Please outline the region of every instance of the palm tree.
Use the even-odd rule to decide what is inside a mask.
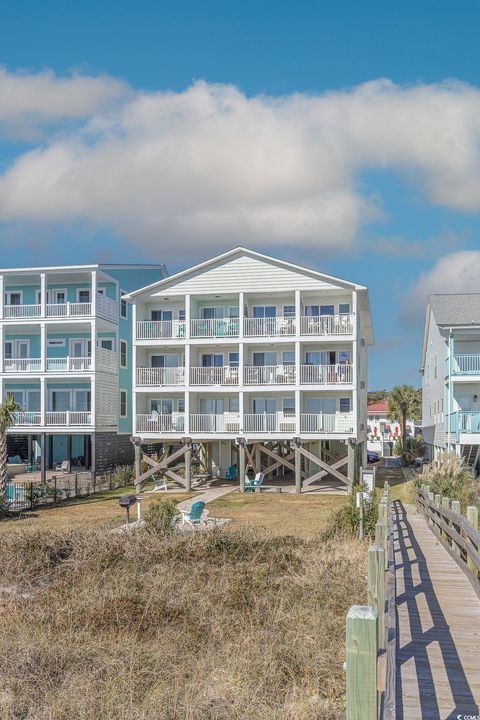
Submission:
[[[397,420],[400,422],[402,442],[402,447],[405,448],[407,432],[406,427],[407,416],[417,421],[421,414],[421,391],[409,385],[401,385],[393,388],[390,392],[388,398],[388,407],[389,417],[393,420]]]
[[[0,406],[0,504],[3,508],[6,504],[7,468],[8,457],[7,444],[7,431],[14,421],[14,414],[21,409],[19,405],[14,399],[13,394],[7,394],[5,401]]]

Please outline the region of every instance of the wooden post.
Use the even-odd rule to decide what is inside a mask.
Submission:
[[[434,501],[436,505],[440,505],[441,503],[441,495],[439,494],[435,494],[434,497]],[[441,534],[440,530],[437,523],[434,523],[434,528],[437,533]],[[435,510],[434,513],[435,517],[438,519],[439,516],[438,511]]]
[[[448,497],[443,496],[441,500],[441,506],[447,509],[450,509],[450,501]],[[450,543],[450,538],[449,534],[445,531],[442,531],[442,535],[444,539],[447,543]],[[450,523],[445,517],[441,516],[443,521],[450,525]]]
[[[301,465],[302,461],[302,456],[300,452],[300,448],[296,440],[295,443],[295,490],[296,494],[301,493],[302,487]]]
[[[346,720],[377,720],[378,711],[377,696],[377,633],[378,613],[376,609],[369,606],[363,606],[353,605],[348,612],[346,622]]]
[[[454,513],[460,515],[460,502],[454,499],[451,504],[451,508]],[[457,555],[461,555],[461,548],[456,541],[452,539],[452,548]],[[460,526],[453,522],[452,521],[452,526],[460,535]]]
[[[385,645],[385,572],[384,551],[383,547],[377,546],[371,546],[368,551],[368,605],[375,607],[378,611],[378,645],[379,649],[384,649]]]
[[[191,492],[192,466],[191,462],[192,458],[192,449],[190,444],[185,453],[185,488],[187,492]]]
[[[473,506],[468,506],[466,515],[469,522],[473,525],[475,529],[478,529],[478,511],[477,507]],[[477,579],[479,574],[475,565],[467,553],[467,565],[474,578]],[[467,537],[467,542],[471,547],[478,552],[480,549],[474,545]]]
[[[429,501],[433,503],[434,501],[434,494],[431,492],[429,492],[428,495]],[[428,522],[432,527],[433,528],[434,523],[432,519],[429,516],[428,521]]]
[[[384,523],[380,520],[376,523],[375,530],[375,545],[384,548],[385,538],[386,529]]]
[[[255,445],[254,455],[255,459],[255,471],[256,473],[261,472],[261,454],[260,449],[257,442]]]
[[[134,466],[135,473],[135,477],[138,478],[142,473],[141,461],[141,457],[142,453],[140,444],[134,443],[134,456],[135,468]],[[136,492],[137,494],[141,492],[141,485],[136,485]]]
[[[245,492],[245,449],[242,438],[239,443],[238,449],[239,459],[239,476],[240,492],[243,493]]]

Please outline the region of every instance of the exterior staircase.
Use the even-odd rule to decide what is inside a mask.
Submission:
[[[480,451],[480,445],[461,445],[461,454],[464,460],[465,465],[472,468],[472,467],[476,467]]]

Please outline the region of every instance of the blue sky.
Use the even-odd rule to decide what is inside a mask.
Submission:
[[[480,223],[479,98],[478,32],[480,9],[478,2],[329,3],[300,0],[296,2],[199,2],[85,1],[81,2],[1,2],[0,61],[5,73],[0,78],[0,238],[3,265],[100,260],[165,260],[170,272],[240,243],[369,285],[377,344],[370,354],[370,389],[389,387],[402,382],[419,383],[421,323],[425,292],[476,290],[480,267],[478,232]],[[390,83],[365,85],[385,77]],[[117,166],[118,154],[129,160]]]

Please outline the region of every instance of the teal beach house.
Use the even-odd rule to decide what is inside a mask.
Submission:
[[[131,308],[123,297],[129,292],[164,278],[167,273],[164,265],[141,265],[94,264],[90,265],[4,269],[0,271],[0,378],[2,399],[11,393],[20,407],[8,435],[8,455],[17,461],[41,469],[42,475],[59,464],[66,463],[72,468],[87,469],[94,473],[118,464],[131,462],[132,406],[132,327]]]

